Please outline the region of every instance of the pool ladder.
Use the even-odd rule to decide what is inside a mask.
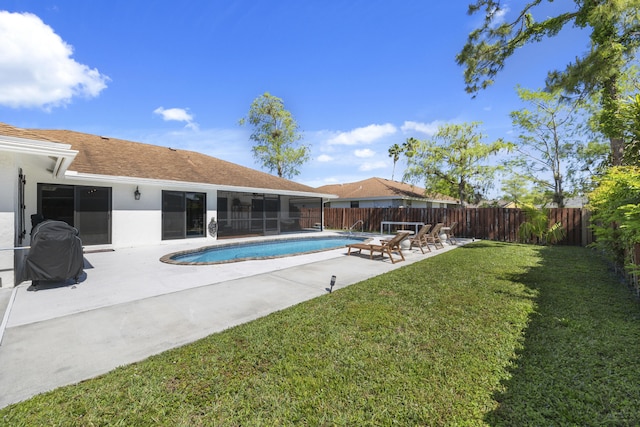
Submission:
[[[359,224],[361,224],[361,234],[363,231],[364,224],[363,220],[358,220],[350,227],[349,228],[349,234],[352,235],[353,233],[353,229]]]

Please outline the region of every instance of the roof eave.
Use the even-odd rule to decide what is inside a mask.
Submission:
[[[338,196],[331,194],[319,193],[289,190],[270,189],[254,187],[237,186],[195,182],[168,180],[122,176],[94,174],[83,173],[75,171],[66,171],[65,177],[73,179],[102,182],[145,185],[154,186],[179,186],[183,188],[198,190],[206,189],[252,193],[261,193],[285,195],[300,197],[327,198],[335,198]]]
[[[407,200],[418,201],[433,202],[451,204],[460,204],[456,201],[445,200],[430,198],[404,197],[402,196],[373,196],[371,197],[337,197],[337,199],[341,201],[372,200]]]
[[[47,157],[51,158],[54,162],[54,166],[52,169],[53,176],[56,178],[63,176],[72,162],[78,154],[78,151],[71,149],[71,145],[51,142],[6,136],[0,134],[0,150],[7,152]]]

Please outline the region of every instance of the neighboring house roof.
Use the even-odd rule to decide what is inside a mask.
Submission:
[[[232,163],[197,152],[170,148],[65,130],[23,129],[0,123],[0,134],[11,137],[53,142],[71,145],[71,149],[79,151],[67,170],[85,174],[186,182],[237,187],[246,187],[284,191],[324,194],[317,189],[266,173]]]
[[[585,207],[588,203],[588,198],[579,196],[577,197],[568,197],[564,199],[564,207],[567,208],[581,208]],[[557,203],[551,203],[546,206],[550,208],[557,207]]]
[[[410,184],[374,177],[365,180],[351,183],[326,185],[318,188],[319,192],[337,194],[339,199],[361,200],[366,199],[418,199],[432,201],[452,203],[459,203],[456,199],[449,196],[438,194],[427,194],[425,189]]]
[[[502,208],[515,209],[519,207],[516,202],[502,199],[492,199],[494,200],[485,199],[476,204],[468,204],[467,207],[472,208],[472,207],[477,208],[479,207],[484,208]]]

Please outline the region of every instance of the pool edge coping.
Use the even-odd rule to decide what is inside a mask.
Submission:
[[[235,246],[256,245],[262,245],[277,242],[301,240],[308,240],[325,239],[332,236],[320,236],[302,237],[298,236],[294,237],[273,237],[254,242],[249,242],[245,241],[203,246],[195,249],[189,249],[170,253],[162,256],[159,260],[164,263],[173,265],[190,266],[216,265],[233,263],[245,261],[258,260],[265,260],[283,258],[293,256],[304,255],[340,249],[340,246],[336,247],[295,253],[271,256],[249,257],[227,260],[202,262],[198,261],[178,261],[171,258],[175,257],[202,252],[212,249],[221,249]],[[343,237],[346,235],[338,232],[335,237],[339,236]],[[347,235],[346,236],[356,237],[356,235]]]

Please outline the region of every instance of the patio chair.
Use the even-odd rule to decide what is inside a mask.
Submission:
[[[443,223],[438,223],[424,236],[428,246],[428,244],[434,244],[435,249],[439,249],[438,245],[440,245],[440,248],[444,248],[440,235],[441,230],[444,225]]]
[[[425,253],[424,248],[425,246],[429,252],[432,252],[425,238],[427,231],[431,228],[431,224],[425,224],[419,231],[417,235],[409,238],[410,245],[408,249],[412,249],[414,245],[420,249],[423,254]]]
[[[385,252],[388,256],[393,264],[398,261],[392,257],[392,252],[398,252],[403,262],[405,259],[401,249],[400,243],[406,239],[411,234],[408,232],[399,231],[393,239],[382,241],[378,244],[374,243],[357,243],[345,245],[348,249],[347,255],[350,255],[352,249],[357,249],[359,254],[364,250],[368,250],[370,254],[370,259],[373,259],[373,255],[378,252],[384,258]]]
[[[457,222],[453,222],[449,227],[442,227],[441,231],[444,232],[444,233],[446,237],[445,241],[447,241],[451,244],[453,245],[457,244],[457,240],[456,240],[454,232],[454,228],[457,226]]]

